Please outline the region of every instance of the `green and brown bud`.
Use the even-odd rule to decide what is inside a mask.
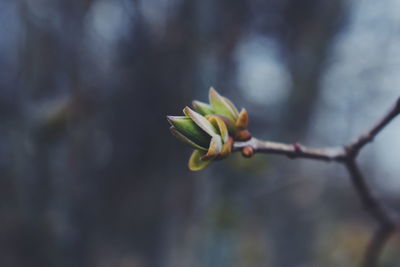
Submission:
[[[228,157],[231,153],[234,141],[246,141],[250,139],[251,135],[247,129],[249,120],[247,111],[243,109],[239,112],[233,103],[228,99],[222,96],[214,89],[210,87],[209,96],[210,105],[196,100],[192,102],[194,111],[188,107],[184,108],[183,112],[185,116],[167,116],[167,120],[170,122],[171,126],[170,130],[177,138],[186,143],[195,149],[189,160],[189,168],[194,171],[203,169],[213,161]]]
[[[231,152],[233,142],[228,134],[228,130],[224,122],[219,117],[212,115],[203,116],[186,106],[183,112],[186,116],[166,116],[171,125],[170,131],[179,139],[196,149],[193,153],[189,161],[189,168],[192,170],[200,170],[204,168],[212,162],[212,160],[221,159],[227,157]]]

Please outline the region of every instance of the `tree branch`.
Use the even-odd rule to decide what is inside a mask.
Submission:
[[[379,132],[387,126],[400,112],[400,98],[398,98],[396,102],[391,109],[387,112],[385,116],[372,127],[358,138],[347,146],[346,149],[349,150],[349,153],[354,153],[353,157],[356,157],[361,148],[368,143],[373,141],[373,140]]]
[[[361,266],[368,267],[376,266],[379,257],[387,241],[392,233],[396,230],[397,220],[384,208],[382,203],[376,198],[372,192],[358,166],[356,159],[360,151],[367,143],[372,142],[376,135],[390,123],[396,116],[400,114],[400,98],[398,98],[395,104],[383,118],[367,131],[348,145],[343,148],[325,148],[319,149],[306,147],[297,143],[293,144],[286,144],[259,140],[254,138],[246,142],[236,142],[233,147],[233,151],[241,151],[244,156],[251,156],[255,153],[261,153],[285,155],[291,158],[304,158],[325,161],[335,161],[344,164],[350,176],[354,188],[359,197],[364,209],[375,219],[378,224],[378,229],[369,243],[366,250],[363,261]]]
[[[346,150],[343,148],[324,148],[320,149],[316,148],[309,148],[301,145],[297,143],[293,144],[287,144],[267,141],[263,141],[253,138],[246,142],[235,142],[234,144],[233,151],[241,151],[244,147],[250,147],[255,153],[259,153],[276,154],[285,155],[290,158],[303,158],[326,161],[341,161],[345,160],[346,156]]]
[[[375,198],[371,190],[367,184],[354,158],[350,158],[344,163],[350,175],[351,180],[354,188],[360,199],[364,207],[376,221],[383,225],[387,225],[392,226],[394,224],[388,211],[384,209],[384,208],[377,198]]]
[[[367,184],[356,162],[354,157],[349,157],[345,164],[350,176],[353,186],[366,210],[378,223],[378,228],[375,232],[372,239],[370,240],[364,255],[364,258],[360,266],[365,267],[373,267],[377,265],[379,257],[387,241],[392,233],[394,232],[396,224],[394,217],[390,213],[377,198],[376,198]]]

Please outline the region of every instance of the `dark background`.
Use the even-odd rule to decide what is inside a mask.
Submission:
[[[354,138],[378,119],[400,94],[400,1],[347,0],[221,0],[0,0],[0,266],[188,267],[327,266],[353,266],[358,262],[375,225],[363,210],[341,165],[260,155],[248,160],[235,155],[200,172],[190,172],[186,165],[191,149],[180,143],[169,133],[165,115],[180,115],[182,109],[194,99],[206,101],[209,86],[213,86],[240,107],[246,107],[250,114],[250,129],[255,136],[268,140],[319,146],[343,145]],[[369,183],[390,208],[400,208],[399,120],[391,124],[361,155],[361,164]],[[382,266],[398,266],[400,239],[394,236],[382,257]]]

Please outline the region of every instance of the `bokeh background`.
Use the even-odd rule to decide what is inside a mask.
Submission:
[[[375,225],[362,208],[342,167],[338,164],[289,159],[281,156],[258,155],[250,160],[235,155],[200,172],[189,172],[186,166],[191,150],[170,135],[165,115],[180,115],[183,107],[193,99],[206,100],[209,86],[213,86],[239,106],[249,109],[252,134],[263,139],[316,146],[335,146],[347,143],[380,118],[400,94],[400,0],[375,1],[371,0],[220,0],[0,0],[0,266],[10,267],[29,266],[169,267],[356,266]],[[400,119],[384,130],[374,143],[363,150],[360,161],[368,182],[383,201],[392,209],[400,209]],[[381,266],[400,266],[400,238],[393,237],[384,252]]]

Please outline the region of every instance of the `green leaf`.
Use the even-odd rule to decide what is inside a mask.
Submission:
[[[189,169],[193,171],[198,171],[203,169],[209,165],[212,161],[210,160],[204,160],[200,159],[205,155],[205,152],[198,150],[194,150],[189,160],[188,165]]]
[[[209,93],[209,97],[211,105],[214,110],[216,114],[220,114],[225,116],[235,121],[236,119],[236,113],[234,109],[222,96],[217,93],[215,89],[211,87]]]
[[[205,132],[190,118],[183,116],[167,116],[167,119],[172,126],[182,135],[186,137],[188,139],[201,147],[208,148],[211,138],[211,136]]]
[[[189,145],[194,148],[204,151],[206,151],[209,149],[205,147],[203,147],[195,143],[191,140],[182,134],[173,126],[171,126],[170,129],[171,133],[180,140],[185,143]]]
[[[185,107],[183,111],[184,114],[189,117],[202,129],[211,136],[213,136],[217,134],[217,132],[215,128],[205,117],[198,113],[188,107]]]
[[[231,100],[227,99],[229,98],[224,97],[223,98],[226,102],[231,108],[231,109],[233,112],[235,117],[237,117],[239,115],[239,111],[238,110]]]
[[[202,115],[206,115],[215,113],[211,106],[212,105],[206,104],[206,103],[194,100],[192,103],[194,110]]]

